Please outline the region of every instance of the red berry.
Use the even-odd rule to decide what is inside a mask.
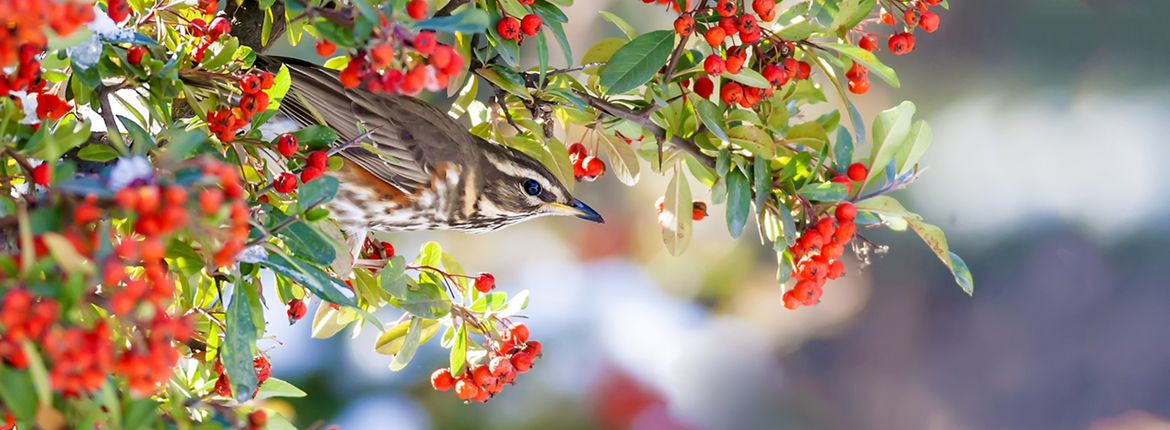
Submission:
[[[844,175],[836,175],[829,180],[834,183],[840,184],[846,187],[847,194],[852,194],[853,190],[852,189],[853,183]]]
[[[321,150],[319,150],[311,153],[307,159],[307,165],[312,167],[316,167],[322,170],[326,170],[328,163],[328,156],[326,152]]]
[[[494,276],[490,273],[481,273],[475,278],[474,287],[482,293],[487,293],[494,288],[495,281]]]
[[[413,38],[413,46],[416,51],[423,55],[430,55],[438,45],[434,32],[428,31],[421,31]]]
[[[700,221],[708,215],[707,211],[707,207],[705,203],[700,201],[695,201],[697,202],[693,202],[692,211],[692,217],[693,221]]]
[[[457,398],[461,400],[468,401],[476,398],[480,394],[480,390],[474,383],[474,382],[468,379],[459,379],[455,385],[455,393]]]
[[[499,35],[503,38],[509,40],[519,40],[520,36],[520,30],[521,24],[519,20],[513,17],[505,16],[497,24],[496,28]]]
[[[714,76],[722,74],[725,69],[725,63],[723,59],[716,54],[712,54],[706,58],[704,62],[704,70],[709,75]]]
[[[273,189],[280,193],[289,193],[295,190],[297,186],[297,177],[289,172],[283,172],[273,181]]]
[[[793,290],[789,290],[782,295],[784,305],[787,309],[794,310],[802,306],[801,300],[797,299]]]
[[[605,164],[601,159],[594,156],[587,156],[582,162],[583,168],[586,174],[586,180],[594,180],[604,174],[606,168]]]
[[[731,36],[738,33],[738,20],[734,17],[724,17],[719,19],[718,26],[722,28],[726,33],[727,36]]]
[[[694,28],[694,19],[688,12],[679,16],[674,22],[674,28],[677,34],[684,37],[690,36],[693,32]]]
[[[918,25],[920,28],[929,33],[935,32],[938,28],[940,19],[938,15],[931,11],[924,11],[921,15]]]
[[[728,50],[727,57],[725,60],[725,68],[728,73],[733,74],[737,74],[741,71],[746,59],[746,54],[738,47],[734,47]]]
[[[143,46],[139,45],[134,45],[128,49],[127,54],[127,60],[129,64],[137,66],[141,65],[142,60],[147,53],[147,49]]]
[[[917,26],[919,19],[919,15],[912,9],[907,9],[904,14],[904,20],[908,27],[912,27]]]
[[[434,389],[438,391],[448,391],[454,384],[454,379],[448,368],[441,368],[432,373],[431,378],[431,382]]]
[[[719,0],[716,6],[716,10],[720,16],[726,17],[730,17],[735,15],[737,10],[737,5],[736,1],[732,0]]]
[[[834,280],[840,278],[844,273],[845,268],[843,263],[839,260],[835,260],[830,264],[827,278]]]
[[[727,36],[726,32],[722,27],[714,26],[709,28],[704,35],[706,42],[712,47],[716,47],[721,45]]]
[[[755,12],[762,17],[771,14],[774,10],[776,4],[775,0],[754,0],[752,3],[752,7]]]
[[[447,45],[443,45],[441,44],[435,48],[428,58],[428,64],[435,67],[441,74],[444,69],[450,65],[453,56],[457,56],[458,55],[453,48]]]
[[[224,194],[219,188],[207,188],[199,193],[198,197],[200,209],[207,215],[213,215],[219,211],[224,199]]]
[[[863,163],[854,163],[849,165],[847,169],[847,177],[853,181],[863,181],[868,174],[868,170]]]
[[[290,157],[298,151],[299,145],[298,140],[295,135],[288,133],[284,133],[278,137],[277,144],[277,150],[283,157]]]
[[[538,33],[542,24],[540,17],[534,14],[529,14],[524,16],[521,22],[521,30],[525,35],[532,36]]]
[[[271,89],[274,84],[274,76],[271,72],[263,71],[258,74],[259,78],[260,76],[261,88],[265,90]]]
[[[428,7],[426,0],[412,0],[407,4],[406,8],[408,16],[415,20],[422,20],[426,15]]]
[[[888,49],[896,55],[903,55],[913,51],[915,44],[915,39],[912,34],[903,32],[892,35],[888,40]]]
[[[129,4],[126,0],[109,0],[107,3],[107,15],[116,23],[123,21],[128,17],[131,11]]]
[[[286,311],[290,324],[294,323],[304,317],[307,311],[307,306],[302,299],[292,299],[287,304]]]
[[[704,99],[709,99],[714,89],[714,85],[711,79],[706,76],[701,76],[695,79],[693,86],[693,91],[700,97]]]
[[[49,162],[43,162],[32,169],[32,180],[34,184],[42,186],[47,186],[51,179],[51,172]]]
[[[858,46],[863,49],[871,52],[875,51],[878,47],[878,43],[876,35],[872,33],[866,33],[860,37],[858,41]]]
[[[759,30],[757,21],[755,17],[751,15],[745,14],[741,15],[737,21],[737,30],[741,33],[741,39],[745,33],[754,33]]]
[[[250,428],[255,429],[259,429],[265,427],[267,423],[267,415],[266,411],[262,410],[255,410],[248,415],[248,421]]]
[[[529,337],[530,332],[524,323],[519,323],[514,325],[510,327],[511,340],[518,344],[526,343]]]
[[[325,39],[321,39],[316,42],[315,48],[318,55],[322,57],[326,57],[330,56],[334,54],[336,50],[336,45],[333,43]]]
[[[570,161],[576,164],[587,156],[587,149],[583,143],[579,142],[575,142],[568,147],[568,152]]]
[[[858,79],[852,79],[848,81],[848,87],[849,91],[855,94],[861,95],[866,93],[870,88],[870,82],[867,77],[863,77]]]
[[[532,340],[527,342],[525,347],[523,351],[527,353],[532,357],[536,357],[540,356],[542,349],[542,343],[538,341]]]
[[[735,82],[728,82],[722,85],[720,92],[720,99],[728,106],[734,106],[740,103],[740,102],[744,97],[743,89],[741,85]]]
[[[852,203],[848,202],[841,202],[835,210],[835,215],[838,220],[852,220],[856,217],[857,213],[857,209]]]
[[[302,183],[308,183],[324,174],[324,170],[315,166],[308,166],[303,169],[300,177]]]
[[[207,34],[209,39],[213,41],[218,39],[221,36],[230,33],[231,25],[229,21],[224,17],[216,17],[210,24]]]
[[[503,377],[514,372],[514,370],[509,359],[503,356],[496,356],[490,360],[488,367],[492,374],[498,377]]]
[[[868,75],[869,69],[862,65],[861,63],[854,61],[849,69],[846,73],[846,77],[850,80],[860,80],[865,79]]]
[[[796,77],[797,80],[803,80],[808,79],[811,73],[811,65],[804,61],[799,61],[797,64],[797,69],[798,71]]]
[[[785,69],[776,65],[768,64],[763,70],[762,74],[765,79],[768,80],[771,85],[778,88],[787,83],[789,79],[789,75]]]
[[[512,365],[516,371],[522,373],[527,371],[531,368],[532,360],[532,356],[525,352],[518,352],[513,354],[510,360]]]

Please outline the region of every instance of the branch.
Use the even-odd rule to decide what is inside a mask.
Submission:
[[[449,2],[435,13],[434,17],[439,17],[448,16],[452,14],[454,10],[463,5],[469,2],[469,0],[450,0]]]
[[[630,121],[653,133],[660,141],[666,138],[666,130],[654,123],[646,116],[606,101],[583,92],[574,92],[579,96],[585,98],[589,104],[605,115]],[[710,169],[715,167],[715,158],[702,152],[698,145],[692,140],[675,135],[668,141],[671,145],[690,154]]]

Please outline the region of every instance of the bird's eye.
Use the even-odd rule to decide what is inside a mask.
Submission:
[[[536,196],[540,194],[542,190],[541,186],[536,180],[532,179],[525,179],[522,184],[524,190],[528,195],[532,196]]]

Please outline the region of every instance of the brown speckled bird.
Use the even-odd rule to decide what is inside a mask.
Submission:
[[[432,105],[408,96],[377,94],[361,89],[346,89],[340,85],[336,73],[298,60],[262,57],[261,62],[285,64],[290,70],[291,86],[279,110],[301,126],[324,123],[338,133],[338,142],[347,142],[366,135],[361,144],[348,146],[337,153],[345,159],[344,167],[332,174],[340,180],[339,192],[329,206],[336,220],[350,232],[444,229],[477,232],[491,231],[522,221],[545,215],[568,215],[596,222],[604,222],[598,213],[571,195],[564,185],[540,162],[514,149],[487,141],[471,134],[459,123]]]

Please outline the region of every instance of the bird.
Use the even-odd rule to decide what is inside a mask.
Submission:
[[[539,161],[517,150],[473,135],[464,126],[431,104],[407,95],[374,93],[361,88],[348,89],[342,86],[335,72],[302,60],[264,55],[258,58],[257,64],[267,68],[287,67],[292,82],[277,111],[302,127],[322,123],[337,132],[337,142],[360,142],[334,149],[344,162],[339,170],[328,172],[339,181],[339,190],[327,206],[343,230],[362,237],[370,231],[452,230],[479,233],[492,231],[524,221],[548,215],[571,216],[597,223],[605,222],[600,214],[577,198]]]

